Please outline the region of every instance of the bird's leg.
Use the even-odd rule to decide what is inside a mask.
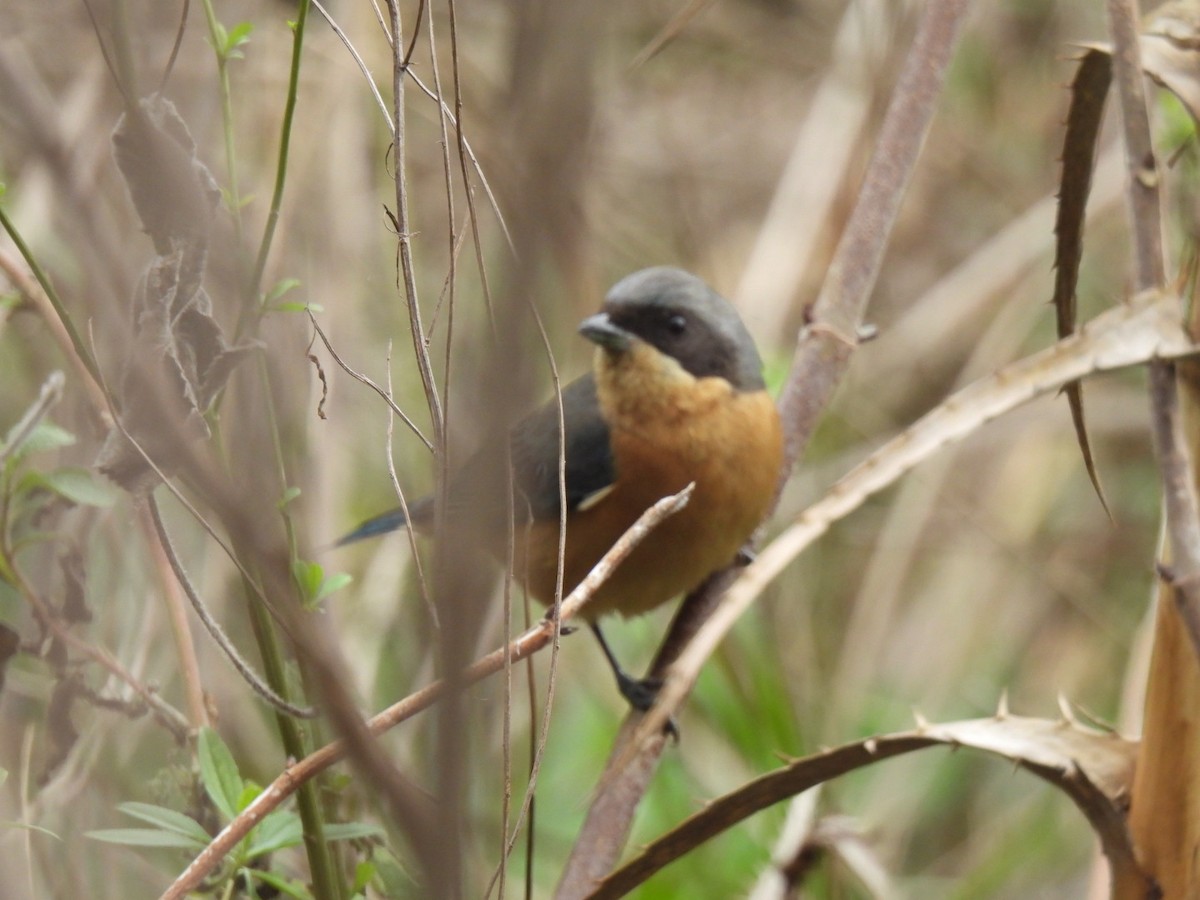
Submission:
[[[653,678],[637,679],[625,672],[620,665],[598,625],[593,622],[588,624],[596,637],[616,679],[619,691],[634,709],[644,712],[650,708],[662,684],[661,680]]]
[[[652,706],[663,683],[661,679],[655,678],[636,679],[623,670],[599,627],[594,621],[588,624],[596,637],[614,675],[620,692],[633,709],[644,713]],[[664,726],[664,730],[678,741],[680,731],[672,717]]]

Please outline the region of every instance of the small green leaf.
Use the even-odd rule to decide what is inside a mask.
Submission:
[[[315,562],[298,559],[293,562],[293,574],[302,592],[305,604],[308,605],[314,602],[324,578],[324,571],[321,565]]]
[[[200,729],[197,750],[202,782],[210,798],[227,819],[233,819],[238,811],[238,805],[243,786],[243,782],[231,753],[214,730],[208,727]]]
[[[250,36],[254,27],[253,23],[249,22],[241,22],[236,25],[229,31],[226,43],[226,46],[231,50],[235,49],[249,42]]]
[[[65,467],[43,473],[37,473],[35,481],[49,490],[78,504],[106,508],[112,506],[117,498],[117,490],[111,485],[99,479],[86,469],[77,467]]]
[[[159,829],[188,837],[203,846],[209,842],[210,836],[199,823],[190,817],[172,809],[151,804],[136,802],[125,802],[117,806],[118,811],[144,822],[158,826]]]
[[[277,508],[282,509],[301,495],[301,488],[293,486],[286,489],[281,498],[277,504]]]
[[[333,841],[375,837],[382,838],[385,833],[379,826],[368,823],[358,822],[334,823],[325,825],[324,832],[327,841]]]
[[[108,829],[85,832],[85,836],[98,841],[128,846],[174,848],[193,850],[203,849],[208,842],[199,843],[189,838],[175,833],[152,829],[128,828],[124,829]]]
[[[377,868],[375,864],[372,860],[363,860],[356,865],[355,874],[352,890],[355,895],[362,895],[376,874]]]
[[[285,294],[301,285],[300,280],[295,278],[284,278],[279,281],[269,290],[264,299],[264,304],[268,305],[278,300]]]
[[[76,437],[70,432],[58,426],[48,422],[39,422],[29,433],[21,443],[19,447],[9,452],[10,459],[19,459],[30,454],[44,452],[72,445],[76,442]],[[13,436],[11,431],[6,435],[3,447],[8,448]]]
[[[262,790],[261,786],[251,781],[245,781],[239,794],[237,799],[236,808],[239,813],[244,810],[261,794]]]
[[[312,602],[316,604],[347,585],[353,581],[353,577],[347,573],[340,572],[334,573],[322,580],[318,588],[315,596]]]
[[[60,841],[63,839],[57,834],[43,827],[21,822],[7,821],[0,821],[0,829],[8,828],[28,831],[48,836]]]
[[[318,313],[324,311],[324,307],[318,304],[296,301],[284,301],[267,307],[267,312],[310,312]]]

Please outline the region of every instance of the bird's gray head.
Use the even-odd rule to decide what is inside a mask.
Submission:
[[[732,305],[699,278],[679,268],[660,266],[638,271],[621,280],[610,290],[600,313],[585,320],[580,329],[585,336],[602,346],[618,351],[634,337],[642,340],[675,359],[688,372],[697,378],[715,376],[723,378],[739,391],[763,390],[762,363],[752,338]]]

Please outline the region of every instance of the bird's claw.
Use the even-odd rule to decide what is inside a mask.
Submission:
[[[635,679],[621,672],[617,677],[619,691],[633,709],[643,713],[647,712],[653,705],[663,684],[662,679],[654,678]],[[673,716],[668,718],[663,730],[678,744],[680,737],[680,731]]]

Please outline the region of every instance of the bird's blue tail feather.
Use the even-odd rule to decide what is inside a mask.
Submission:
[[[355,529],[338,540],[336,546],[341,546],[401,529],[407,525],[408,521],[402,509],[398,508],[374,517],[365,521]]]

